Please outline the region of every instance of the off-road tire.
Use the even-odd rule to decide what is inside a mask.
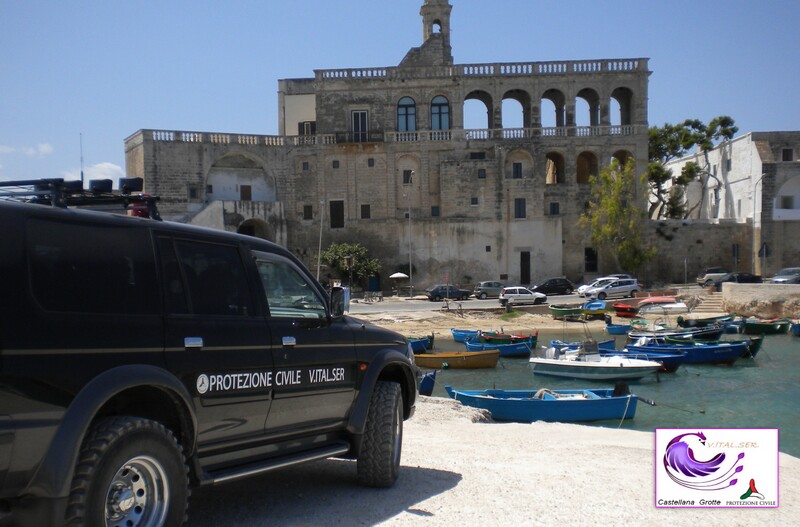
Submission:
[[[164,526],[179,526],[185,522],[189,493],[188,469],[181,448],[172,432],[156,421],[128,416],[106,418],[93,425],[83,443],[73,479],[67,508],[66,525],[94,527],[115,526],[137,527]]]
[[[398,383],[378,380],[371,397],[361,449],[357,462],[358,481],[363,485],[373,487],[392,487],[399,474],[403,430],[402,399],[401,389]]]

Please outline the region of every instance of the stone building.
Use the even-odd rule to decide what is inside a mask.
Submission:
[[[698,153],[672,161],[666,166],[678,175],[685,164],[692,162],[706,169],[697,181],[689,185],[686,195],[690,223],[709,225],[706,232],[708,241],[717,236],[722,225],[739,225],[732,237],[723,237],[726,246],[718,247],[717,251],[706,248],[702,251],[707,257],[707,265],[721,265],[732,270],[748,271],[768,277],[783,267],[800,267],[800,146],[800,132],[752,132],[720,144],[706,154]]]
[[[445,0],[425,0],[421,8],[422,44],[408,51],[398,66],[314,71],[314,77],[278,81],[279,135],[271,136],[189,131],[139,130],[125,140],[127,176],[144,178],[146,191],[161,196],[165,218],[251,234],[276,241],[294,251],[312,269],[318,268],[318,251],[333,242],[359,242],[382,261],[384,289],[392,272],[410,270],[416,289],[438,282],[464,283],[495,279],[527,284],[554,275],[577,279],[619,269],[606,269],[591,246],[588,230],[577,225],[589,196],[589,179],[612,159],[634,159],[640,174],[647,164],[648,59],[640,58],[545,62],[454,64],[450,45],[450,4]],[[464,128],[466,104],[480,104],[486,113],[485,127]],[[503,127],[511,107],[522,127]]]

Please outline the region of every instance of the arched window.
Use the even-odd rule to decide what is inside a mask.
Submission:
[[[431,103],[431,130],[450,130],[450,114],[449,101],[444,96],[435,96]]]
[[[399,100],[397,107],[397,131],[416,131],[416,107],[414,99],[410,97],[404,97]]]

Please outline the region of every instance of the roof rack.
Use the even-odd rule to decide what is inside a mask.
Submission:
[[[113,191],[111,179],[90,180],[88,189],[83,189],[83,182],[79,180],[65,180],[61,178],[50,178],[48,179],[8,181],[0,181],[0,200],[32,203],[62,208],[73,207],[94,207],[106,205],[122,205],[123,209],[129,211],[130,215],[161,220],[156,204],[159,197],[141,193],[143,186],[143,178],[120,178],[118,192]]]

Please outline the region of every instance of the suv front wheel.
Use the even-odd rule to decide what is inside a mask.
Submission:
[[[92,427],[82,446],[71,487],[67,512],[66,525],[130,525],[135,526],[166,525],[182,525],[185,520],[189,494],[187,468],[182,451],[173,434],[160,423],[142,418],[122,416],[104,419]]]
[[[361,451],[357,461],[357,473],[359,482],[364,485],[374,487],[392,487],[399,474],[403,429],[402,400],[401,388],[398,383],[385,381],[378,381],[371,397]]]

